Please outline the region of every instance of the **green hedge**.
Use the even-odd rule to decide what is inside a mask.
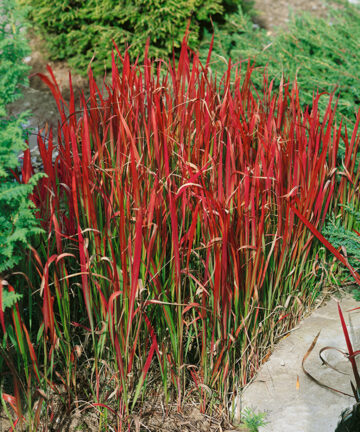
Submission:
[[[90,61],[95,53],[95,60],[92,65],[95,73],[103,71],[105,66],[110,68],[109,52],[112,48],[112,39],[116,42],[122,51],[125,45],[130,45],[132,56],[138,56],[142,59],[147,38],[151,39],[150,55],[165,58],[176,48],[180,47],[189,19],[191,18],[191,31],[189,37],[189,42],[192,47],[196,47],[205,26],[210,25],[211,17],[221,19],[222,14],[235,8],[241,0],[89,0],[19,0],[29,8],[29,17],[46,41],[51,58],[65,60],[79,72],[85,74]]]

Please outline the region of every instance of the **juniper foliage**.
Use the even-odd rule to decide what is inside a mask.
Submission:
[[[270,35],[263,29],[255,27],[252,20],[239,9],[236,13],[227,15],[223,25],[215,24],[214,61],[212,67],[214,71],[223,72],[226,67],[227,59],[231,56],[233,63],[245,61],[249,58],[256,63],[258,73],[253,74],[253,79],[256,85],[261,86],[263,77],[263,71],[266,66],[270,79],[275,79],[275,87],[283,76],[291,81],[296,77],[302,96],[305,105],[310,105],[315,91],[329,93],[334,92],[339,97],[338,110],[339,117],[343,116],[348,125],[354,123],[356,114],[360,103],[360,79],[358,71],[360,60],[360,5],[350,3],[346,0],[329,1],[328,17],[322,18],[309,14],[292,15],[287,28],[283,30],[279,29],[275,35]],[[201,51],[204,60],[212,33],[207,31]],[[320,98],[319,108],[324,112],[329,98],[325,95]]]
[[[343,208],[343,212],[339,214],[338,218],[333,217],[329,220],[322,232],[322,233],[330,242],[335,248],[341,248],[346,255],[349,262],[353,268],[359,271],[360,267],[360,211],[354,206],[359,205],[359,203],[353,202],[352,204],[340,206]],[[356,288],[353,292],[354,296],[357,300],[360,300],[360,290]]]

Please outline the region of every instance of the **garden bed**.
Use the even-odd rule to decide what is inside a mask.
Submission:
[[[31,142],[31,151],[25,151],[22,169],[13,174],[25,187],[40,164],[47,176],[40,179],[30,196],[43,230],[16,274],[7,273],[1,294],[15,291],[22,296],[0,316],[6,344],[13,346],[5,360],[9,368],[5,398],[20,420],[22,403],[27,406],[26,416],[35,429],[45,424],[68,429],[80,427],[84,419],[83,408],[90,407],[87,428],[115,425],[119,430],[131,427],[140,432],[142,423],[155,430],[201,430],[200,422],[207,422],[207,430],[229,429],[238,390],[248,383],[269,354],[275,341],[291,329],[315,304],[326,286],[335,281],[336,267],[315,238],[331,212],[343,217],[339,205],[353,202],[359,179],[355,164],[359,146],[358,125],[346,134],[336,122],[336,110],[330,99],[322,112],[318,107],[322,96],[314,95],[310,105],[303,103],[296,84],[281,81],[276,86],[263,74],[262,85],[253,85],[254,67],[248,64],[213,78],[210,55],[203,65],[184,40],[178,62],[168,63],[146,58],[141,66],[115,46],[108,82],[95,79],[90,71],[88,79],[75,77],[69,86],[67,70],[63,63],[54,63],[45,76],[43,59],[36,48],[28,62],[39,75],[31,77],[31,87],[21,105],[17,102],[10,106],[16,115],[25,106],[35,106],[32,126],[40,127],[41,135]],[[340,143],[346,151],[342,167],[338,166]],[[16,357],[18,373],[12,367],[12,356]]]

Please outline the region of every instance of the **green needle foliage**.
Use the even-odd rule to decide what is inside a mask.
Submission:
[[[107,55],[112,46],[113,39],[122,50],[125,45],[129,45],[133,57],[139,56],[141,61],[144,56],[144,48],[147,38],[151,39],[150,56],[165,58],[172,54],[173,48],[179,48],[190,19],[191,23],[189,43],[192,48],[197,46],[203,27],[210,24],[211,17],[220,17],[225,10],[230,10],[239,4],[239,0],[116,0],[67,0],[63,1],[55,0],[20,0],[29,7],[29,17],[40,31],[47,43],[50,55],[54,59],[66,59],[72,67],[81,73],[85,74],[89,63],[95,54],[93,66],[95,73],[111,67],[111,58]]]
[[[345,252],[349,263],[356,271],[359,271],[360,263],[360,213],[356,208],[354,202],[350,205],[346,205],[342,206],[344,211],[337,218],[333,217],[326,225],[322,232],[322,233],[336,249],[342,248],[343,252]],[[360,289],[358,288],[353,290],[354,297],[358,300],[360,300]],[[345,272],[349,275],[351,273]]]
[[[0,23],[0,274],[14,267],[19,261],[22,255],[21,247],[27,244],[31,235],[40,232],[30,201],[28,197],[40,175],[33,176],[26,184],[16,182],[14,175],[19,169],[19,154],[25,147],[22,124],[25,120],[25,114],[17,118],[9,118],[5,106],[20,96],[20,85],[26,85],[25,75],[29,69],[21,60],[29,53],[29,49],[20,26],[21,18],[15,7],[14,1],[8,0],[3,4],[0,3],[0,10],[5,18]]]
[[[329,18],[321,18],[308,14],[294,15],[290,21],[287,29],[279,31],[276,36],[268,35],[264,29],[255,28],[250,18],[244,15],[241,10],[234,14],[230,14],[225,17],[225,23],[221,25],[215,25],[215,35],[214,58],[219,59],[212,66],[213,70],[223,72],[227,67],[225,59],[231,57],[233,62],[245,61],[249,58],[254,60],[259,73],[253,75],[254,84],[260,88],[263,80],[262,73],[266,65],[270,77],[274,79],[277,86],[283,74],[292,81],[296,78],[301,92],[303,105],[311,105],[313,93],[317,91],[330,93],[335,91],[339,98],[337,114],[339,118],[343,116],[349,124],[353,123],[360,101],[360,78],[358,73],[360,60],[360,7],[341,0],[329,3]],[[211,34],[206,33],[202,49],[203,57],[205,57]],[[319,102],[321,112],[325,111],[328,101],[328,97],[322,97]]]

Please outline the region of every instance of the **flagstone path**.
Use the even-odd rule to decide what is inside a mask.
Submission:
[[[318,309],[302,322],[290,335],[279,342],[269,359],[261,368],[254,382],[248,386],[241,396],[241,409],[247,407],[260,412],[267,412],[268,425],[260,428],[260,432],[334,432],[342,411],[354,405],[355,399],[324,388],[314,382],[306,376],[302,369],[302,360],[320,330],[320,335],[313,350],[305,362],[305,367],[312,376],[327,385],[352,395],[349,378],[353,380],[350,362],[334,351],[328,351],[324,353],[325,358],[334,366],[349,375],[341,374],[323,365],[319,357],[319,352],[321,348],[328,346],[339,348],[347,351],[338,312],[336,299],[332,299],[327,305]],[[352,308],[360,307],[360,303],[348,295],[340,302],[355,351],[360,348],[360,310],[348,312]]]

